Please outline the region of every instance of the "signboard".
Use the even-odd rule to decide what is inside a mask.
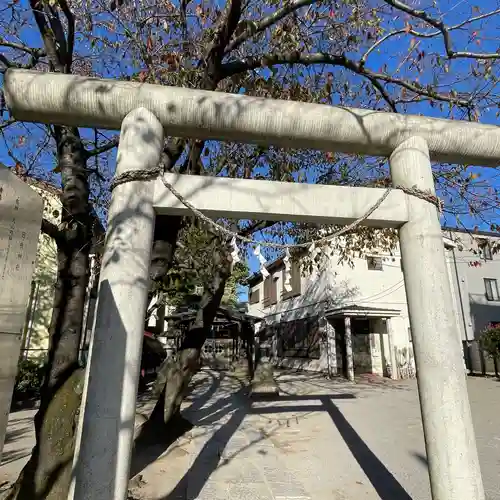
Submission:
[[[34,270],[43,211],[43,200],[36,192],[4,166],[0,164],[0,458],[3,446],[19,358],[22,332],[26,318],[26,313],[31,287],[32,277]]]

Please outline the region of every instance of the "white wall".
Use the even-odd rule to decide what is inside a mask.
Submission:
[[[399,315],[392,318],[388,323],[391,336],[392,349],[396,348],[401,351],[411,346],[408,314],[405,289],[399,251],[395,250],[393,255],[380,254],[383,260],[383,271],[369,270],[366,257],[353,258],[353,266],[338,264],[335,256],[331,258],[329,268],[321,273],[301,278],[301,295],[291,300],[281,301],[283,270],[274,271],[273,276],[277,279],[278,303],[274,306],[263,308],[263,282],[251,287],[260,290],[260,303],[249,305],[249,313],[256,316],[265,317],[268,322],[287,321],[320,313],[326,308],[354,305],[370,308],[394,309],[400,311]],[[474,340],[489,322],[500,322],[500,301],[490,301],[486,299],[484,278],[496,278],[500,289],[500,253],[493,253],[493,260],[485,260],[474,252],[478,250],[476,238],[488,239],[494,246],[500,244],[500,237],[445,231],[446,257],[454,307],[449,314],[454,316],[458,340]],[[479,261],[480,265],[472,265]]]
[[[409,324],[404,283],[399,252],[395,251],[393,256],[386,254],[380,254],[383,260],[383,271],[368,270],[366,257],[354,258],[354,267],[344,264],[338,264],[338,258],[332,256],[328,269],[308,277],[301,276],[301,296],[281,302],[283,271],[279,270],[272,273],[273,278],[277,279],[278,304],[264,309],[263,302],[264,291],[262,282],[252,287],[251,290],[260,289],[259,304],[249,304],[249,314],[261,317],[265,317],[270,321],[288,321],[294,319],[317,314],[325,307],[339,307],[349,305],[356,305],[374,308],[395,309],[400,310],[400,316],[391,319],[391,327],[394,345],[401,347],[409,345]]]
[[[255,304],[249,304],[249,314],[261,317],[269,317],[269,321],[287,321],[305,317],[321,311],[322,305],[326,297],[326,291],[332,279],[330,270],[327,270],[319,275],[315,275],[307,277],[301,276],[301,295],[284,301],[280,300],[283,288],[283,271],[279,270],[271,273],[272,279],[276,280],[278,304],[265,308],[263,304],[264,292],[264,287],[262,282],[252,288],[252,290],[260,289],[259,303]]]
[[[451,235],[457,243],[454,258],[452,252],[447,253],[454,286],[454,290],[457,300],[457,310],[462,340],[473,340],[480,334],[482,329],[490,322],[500,322],[500,301],[489,301],[486,297],[484,278],[496,279],[500,289],[500,255],[493,253],[492,260],[485,260],[473,251],[478,251],[477,238],[489,240],[493,245],[498,244],[500,238],[452,232]],[[460,306],[460,296],[462,300],[462,306]],[[476,265],[477,261],[481,265]]]
[[[49,347],[49,329],[52,316],[53,304],[58,265],[57,258],[57,247],[54,240],[44,233],[40,233],[37,253],[36,264],[32,279],[36,283],[30,298],[29,308],[30,312],[25,327],[23,345],[26,356],[32,358],[36,357],[43,358],[47,355]],[[58,194],[32,183],[31,186],[44,200],[43,217],[54,224],[59,224],[61,220],[62,204]]]
[[[368,270],[367,258],[354,258],[354,268],[345,265],[337,267],[337,280],[345,284],[348,290],[354,293],[349,302],[355,305],[370,308],[393,309],[399,311],[399,315],[394,317],[390,320],[394,346],[403,347],[409,345],[409,323],[404,282],[399,252],[397,249],[392,255],[386,254],[379,254],[383,262],[383,270]]]

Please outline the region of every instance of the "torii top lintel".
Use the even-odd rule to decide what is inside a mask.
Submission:
[[[153,112],[164,126],[167,134],[173,136],[223,140],[298,148],[308,148],[334,152],[353,153],[375,156],[389,156],[402,141],[411,136],[419,136],[427,140],[432,161],[496,167],[500,165],[500,127],[456,120],[447,120],[420,116],[389,113],[364,109],[356,109],[290,101],[259,98],[241,95],[106,79],[95,79],[82,76],[48,73],[16,69],[9,69],[5,74],[4,89],[7,106],[14,118],[24,121],[109,129],[119,129],[123,118],[135,108],[144,107]]]

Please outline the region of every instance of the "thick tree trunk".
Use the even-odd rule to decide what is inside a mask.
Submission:
[[[159,371],[155,389],[159,399],[149,419],[157,424],[160,420],[158,416],[162,415],[162,421],[166,424],[179,417],[181,404],[186,394],[188,386],[193,376],[197,371],[200,365],[200,356],[203,345],[208,336],[212,324],[223,297],[226,282],[230,274],[230,262],[225,249],[220,249],[214,257],[215,265],[214,276],[211,286],[205,290],[195,322],[186,334],[177,353],[163,363]]]
[[[139,438],[160,422],[177,421],[182,422],[179,412],[182,401],[190,381],[198,367],[201,350],[223,296],[225,283],[230,273],[230,266],[225,256],[225,261],[215,278],[213,291],[205,294],[201,303],[208,302],[200,308],[200,314],[176,356],[163,364],[159,372],[156,386],[159,398],[146,426],[141,430]],[[200,87],[206,90],[215,90],[223,76],[221,70],[221,63],[224,56],[224,50],[235,30],[241,16],[241,0],[231,1],[228,8],[226,18],[218,30],[206,56],[200,66],[204,65],[204,73]],[[151,276],[154,281],[161,281],[166,275],[172,263],[178,235],[183,223],[183,218],[160,216],[156,222],[152,253]],[[183,173],[200,174],[200,159],[205,141],[191,141],[191,146],[187,160],[180,170]],[[171,170],[182,154],[186,145],[185,140],[173,139],[165,150],[165,170]],[[168,390],[166,384],[169,379]]]
[[[196,347],[182,348],[175,357],[167,362],[166,370],[166,382],[163,389],[164,396],[163,413],[163,422],[168,423],[173,416],[177,416],[180,412],[180,408],[192,378],[198,370],[200,366],[200,359],[202,346],[208,335],[200,331],[196,333],[190,330],[187,335],[197,336]]]
[[[4,500],[40,500],[45,499],[58,500],[67,498],[71,478],[74,449],[74,441],[83,387],[83,369],[74,371],[54,396],[46,408],[44,416],[38,429],[37,443],[28,462]]]
[[[184,223],[183,217],[159,215],[156,219],[154,232],[150,271],[151,279],[158,282],[164,279],[172,263],[175,251],[178,235]],[[164,163],[165,171],[171,171],[182,154],[185,148],[185,140],[179,139],[171,139],[164,149],[165,156]],[[148,301],[148,305],[153,295],[151,294]]]
[[[226,281],[230,273],[230,266],[225,255],[224,262],[217,263],[212,290],[205,292],[199,314],[192,329],[190,329],[177,354],[162,365],[159,372],[156,386],[160,395],[150,418],[151,424],[160,421],[159,416],[163,413],[163,420],[166,424],[174,417],[179,416],[180,407],[190,381],[197,369],[202,348],[222,298]],[[222,78],[221,65],[225,49],[238,24],[241,14],[241,1],[231,2],[225,19],[217,33],[204,60],[204,73],[200,87],[206,90],[215,90]],[[157,222],[158,232],[155,236],[153,251],[152,276],[157,279],[165,275],[172,261],[176,239],[182,223],[178,218],[168,218]],[[199,174],[201,166],[200,159],[205,141],[191,141],[191,148],[186,162],[180,171],[184,173]],[[168,163],[171,168],[180,156],[185,143],[177,141],[174,154],[168,155]]]
[[[27,500],[48,499],[60,500],[67,497],[70,481],[77,419],[83,387],[82,371],[78,363],[78,354],[88,276],[88,258],[91,241],[89,191],[84,150],[77,130],[58,126],[56,133],[59,166],[62,174],[63,190],[62,198],[63,208],[61,236],[57,239],[58,249],[58,272],[50,331],[50,339],[48,367],[41,393],[40,407],[35,417],[36,444],[29,460],[7,498]]]
[[[183,224],[183,218],[175,216],[157,216],[154,233],[154,241],[152,251],[152,256],[150,274],[153,281],[159,281],[163,280],[172,263],[175,251],[178,236]]]

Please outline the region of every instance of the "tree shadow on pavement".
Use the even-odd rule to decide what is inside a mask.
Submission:
[[[31,455],[32,446],[27,446],[27,445],[20,447],[17,442],[27,438],[32,432],[33,417],[26,417],[10,422],[11,426],[7,430],[4,441],[4,446],[12,445],[17,447],[10,450],[3,450],[3,453],[1,454],[0,467],[4,467],[8,464],[27,457]]]
[[[340,392],[333,394],[287,394],[272,397],[266,396],[266,405],[256,407],[248,396],[248,387],[241,382],[239,388],[233,385],[232,389],[223,388],[222,395],[211,404],[205,404],[220,390],[220,377],[207,372],[211,379],[208,386],[203,385],[204,391],[184,413],[195,427],[206,427],[208,433],[213,431],[209,428],[218,424],[222,419],[227,420],[215,430],[196,457],[189,468],[170,493],[154,500],[193,500],[198,498],[213,472],[230,461],[236,456],[260,441],[269,438],[268,433],[245,445],[229,456],[224,452],[232,437],[241,425],[248,414],[257,414],[261,415],[324,411],[328,414],[353,456],[379,496],[383,500],[412,500],[409,494],[396,478],[373,452],[347,420],[333,400],[338,399],[355,399],[355,395],[349,392]],[[169,445],[168,442],[160,446],[148,459],[149,464],[165,452]],[[312,400],[315,404],[303,404]],[[136,474],[142,469],[135,467]]]
[[[225,465],[237,455],[261,441],[268,438],[270,434],[264,434],[259,438],[240,448],[230,456],[225,455],[224,451],[229,442],[249,413],[263,415],[273,413],[307,412],[328,409],[316,404],[312,405],[304,405],[303,403],[309,400],[318,399],[323,402],[323,398],[328,399],[354,399],[353,394],[343,393],[323,395],[288,395],[273,397],[258,398],[257,401],[265,401],[268,405],[261,407],[255,407],[252,400],[248,398],[247,387],[241,387],[238,391],[234,392],[196,413],[196,425],[208,425],[215,424],[222,418],[230,414],[229,419],[217,429],[204,445],[189,469],[179,481],[175,487],[168,495],[157,498],[154,500],[193,500],[198,498],[205,485],[214,471]],[[269,406],[269,403],[292,402],[294,401],[302,404],[290,406]],[[384,497],[384,499],[393,498],[397,500],[402,500],[409,497],[398,496]],[[377,462],[372,459],[366,466],[376,466]],[[381,475],[380,466],[376,470],[376,474]],[[381,486],[376,491],[382,491]],[[350,443],[354,442],[351,436]]]
[[[197,413],[199,424],[215,423],[224,415],[231,413],[229,420],[220,427],[205,444],[189,469],[170,493],[155,500],[193,500],[197,498],[213,472],[236,456],[223,457],[224,449],[240,426],[248,413],[260,414],[319,411],[326,411],[338,430],[353,456],[382,500],[412,500],[406,490],[367,445],[347,420],[339,409],[334,403],[332,399],[355,399],[354,395],[350,393],[308,395],[287,395],[265,398],[266,402],[275,404],[257,408],[252,406],[252,401],[246,396],[244,388],[225,398],[218,400],[215,404]],[[238,454],[268,436],[263,437],[240,449]],[[322,405],[303,405],[306,400],[320,401]],[[288,406],[293,400],[300,404]],[[282,402],[287,402],[287,406],[277,406]]]
[[[193,424],[187,419],[180,417],[163,426],[157,422],[147,421],[141,428],[137,437],[134,442],[134,446],[129,477],[132,478],[138,474],[165,453],[170,446],[187,432],[193,428]],[[190,413],[204,406],[212,397],[217,391],[220,386],[223,376],[215,376],[211,373],[207,371],[208,382],[200,384],[198,381],[191,387],[191,393],[187,396],[192,399],[194,390],[196,398],[188,409]],[[197,393],[200,386],[203,392]]]
[[[0,467],[3,467],[11,463],[16,461],[27,457],[31,455],[31,447],[30,449],[18,450],[4,451],[2,454],[2,458],[1,462]]]
[[[248,412],[249,402],[245,404],[243,396],[247,388],[243,388],[231,395],[231,399],[239,401],[241,404],[237,405],[225,406],[221,405],[218,411],[214,414],[210,414],[210,421],[215,421],[232,412],[228,421],[222,425],[210,438],[205,444],[191,466],[174,488],[167,496],[157,500],[185,500],[198,498],[201,491],[213,472],[219,467],[224,449],[243,421]]]

